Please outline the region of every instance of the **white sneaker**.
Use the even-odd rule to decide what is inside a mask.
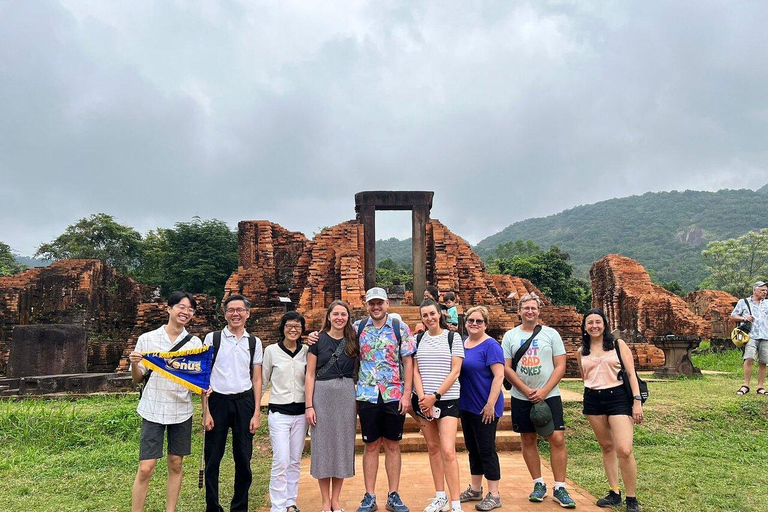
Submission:
[[[443,497],[434,497],[431,502],[424,510],[424,512],[447,512],[450,510],[451,506],[447,498]]]

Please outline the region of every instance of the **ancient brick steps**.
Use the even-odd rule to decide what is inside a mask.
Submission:
[[[427,445],[422,433],[418,432],[405,432],[400,443],[400,449],[402,453],[427,452]],[[497,451],[519,451],[521,447],[520,435],[510,430],[497,431],[496,441]],[[466,447],[465,440],[462,432],[458,431],[456,439],[456,447],[457,451],[465,451]],[[360,436],[358,435],[355,442],[355,449],[358,453],[363,451],[365,444]],[[304,451],[307,452],[311,451],[311,443],[309,435],[305,441]]]

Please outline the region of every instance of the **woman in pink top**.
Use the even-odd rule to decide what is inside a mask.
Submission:
[[[602,310],[590,309],[585,314],[582,321],[582,345],[577,354],[578,361],[585,387],[583,409],[602,449],[603,463],[610,489],[607,495],[597,501],[597,505],[603,507],[616,507],[622,504],[618,473],[620,468],[626,489],[626,504],[628,512],[639,512],[640,508],[636,498],[636,487],[637,467],[633,452],[633,425],[643,420],[642,404],[636,377],[632,352],[623,340],[616,340],[610,332],[605,332],[608,322]],[[620,351],[631,386],[633,397],[628,395],[618,375],[621,367],[615,348]]]

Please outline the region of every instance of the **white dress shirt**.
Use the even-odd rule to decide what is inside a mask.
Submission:
[[[244,330],[242,337],[238,338],[225,327],[222,331],[221,342],[211,374],[210,383],[213,391],[222,394],[235,394],[245,392],[253,387],[250,376],[249,361],[250,356],[249,347],[249,333]],[[251,364],[260,368],[254,368],[254,372],[260,372],[263,358],[262,341],[256,336],[256,349]],[[204,345],[213,345],[213,333],[208,333],[204,341]]]

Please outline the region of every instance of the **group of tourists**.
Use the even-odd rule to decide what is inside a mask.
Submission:
[[[505,334],[501,344],[486,333],[490,314],[485,306],[471,306],[463,316],[466,337],[459,335],[457,318],[438,302],[438,290],[429,288],[419,309],[423,331],[415,335],[397,315],[389,314],[386,290],[376,287],[366,291],[367,317],[355,321],[346,302],[335,300],[326,310],[322,329],[302,338],[307,322],[296,310],[285,313],[279,325],[279,342],[262,351],[261,341],[244,330],[250,306],[246,298],[235,294],[223,303],[227,328],[207,335],[204,342],[185,332],[196,306],[193,296],[179,291],[168,299],[169,324],[140,337],[130,357],[134,381],[145,380],[146,372],[140,361],[143,351],[177,351],[183,340],[188,348],[212,345],[215,350],[210,396],[204,396],[206,512],[223,511],[218,499],[219,466],[228,432],[232,428],[236,478],[230,511],[246,511],[251,477],[250,464],[253,434],[260,424],[259,403],[263,388],[270,387],[268,422],[273,455],[269,492],[272,512],[299,512],[297,505],[301,458],[307,429],[311,437],[311,476],[318,480],[322,511],[343,511],[340,496],[344,480],[355,475],[356,422],[358,417],[364,449],[362,464],[365,489],[357,512],[375,512],[381,502],[389,512],[410,512],[399,495],[401,466],[400,443],[407,413],[415,418],[426,441],[435,494],[423,512],[460,512],[462,502],[474,501],[476,510],[487,511],[502,507],[500,488],[501,470],[496,444],[497,427],[504,410],[503,385],[511,388],[512,429],[521,435],[522,455],[532,479],[531,502],[542,502],[549,493],[539,464],[538,435],[548,440],[553,477],[552,498],[566,509],[577,506],[566,489],[567,450],[559,383],[566,371],[566,350],[558,331],[539,323],[542,300],[532,292],[517,301],[521,324]],[[578,361],[585,385],[584,411],[600,445],[610,492],[596,503],[603,508],[622,505],[619,487],[619,469],[624,480],[627,511],[640,511],[635,493],[636,466],[633,454],[633,425],[643,420],[642,405],[630,348],[608,332],[604,312],[593,308],[584,315]],[[137,411],[143,417],[139,468],[133,488],[133,511],[142,510],[150,477],[163,451],[164,431],[168,437],[168,464],[167,511],[174,511],[181,483],[181,461],[190,451],[192,408],[189,391],[168,379],[148,379]],[[463,491],[456,453],[456,438],[460,421],[468,454],[470,472],[468,486]],[[377,498],[376,484],[382,445],[388,486],[385,498]],[[620,379],[623,367],[632,387],[630,397]]]

